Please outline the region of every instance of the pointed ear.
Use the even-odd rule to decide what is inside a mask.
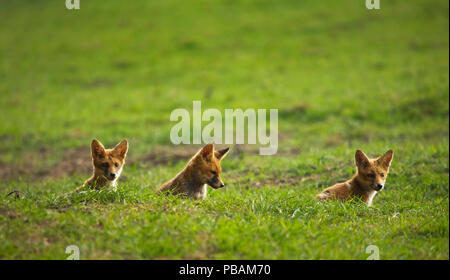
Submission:
[[[228,147],[226,148],[221,150],[215,151],[215,156],[218,160],[222,160],[228,153],[230,148]]]
[[[388,150],[384,155],[377,160],[377,162],[383,166],[383,167],[388,168],[390,165],[392,161],[394,153],[393,150]]]
[[[367,156],[360,150],[357,150],[355,156],[355,162],[358,167],[360,167],[365,168],[369,166],[369,160]]]
[[[213,155],[214,155],[214,144],[210,143],[212,144],[207,144],[206,146],[202,148],[201,153],[202,158],[206,160],[211,160]]]
[[[91,153],[93,158],[101,159],[104,158],[106,153],[105,150],[104,146],[96,139],[93,139],[91,145]]]
[[[113,148],[113,153],[119,157],[121,158],[125,158],[128,150],[128,141],[125,139],[123,140]]]

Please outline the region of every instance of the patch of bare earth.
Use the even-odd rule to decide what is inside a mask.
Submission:
[[[71,176],[78,174],[84,174],[89,175],[92,171],[92,161],[89,147],[79,147],[70,149],[64,152],[59,161],[52,165],[46,166],[42,165],[43,160],[49,157],[50,151],[46,149],[39,150],[36,155],[29,159],[26,165],[17,165],[6,163],[0,160],[0,181],[7,182],[24,178],[31,181],[36,181],[50,179],[54,179]],[[158,146],[154,148],[148,153],[141,157],[130,157],[128,160],[128,165],[133,165],[139,163],[147,163],[154,166],[161,165],[173,165],[179,162],[186,162],[201,149],[204,145],[178,145],[174,146]],[[230,156],[237,157],[244,155],[259,155],[259,146],[255,145],[231,145]],[[295,156],[301,152],[296,149],[288,149],[279,144],[279,149],[276,155],[289,156]],[[224,148],[228,145],[216,145],[216,149]]]
[[[315,173],[303,176],[291,174],[283,174],[275,172],[271,172],[267,174],[263,174],[255,172],[254,176],[258,179],[254,179],[244,176],[239,173],[228,173],[226,178],[227,182],[240,185],[247,185],[258,188],[268,186],[276,186],[280,187],[289,186],[300,186],[304,183],[320,182],[324,178],[320,178],[324,171],[329,173],[334,172],[338,169],[335,167],[325,167],[323,171],[318,170]],[[322,186],[322,182],[317,185]]]
[[[6,182],[7,182],[15,178],[19,175],[26,174],[28,174],[30,171],[27,167],[23,166],[16,166],[0,161],[0,180]]]
[[[140,158],[131,159],[131,164],[138,162],[149,163],[153,165],[161,165],[174,164],[180,161],[186,161],[191,158],[194,154],[198,152],[201,146],[188,145],[180,145],[178,146],[158,146],[153,149],[147,154]]]
[[[79,148],[70,149],[66,152],[64,154],[61,160],[49,169],[44,171],[40,175],[44,178],[56,178],[68,176],[72,176],[76,174],[89,174],[92,170],[92,161],[89,147],[77,147]]]
[[[21,178],[26,178],[32,181],[65,177],[66,176],[71,176],[75,174],[87,174],[91,172],[92,168],[92,160],[91,160],[89,148],[83,147],[68,149],[62,156],[61,160],[50,166],[41,166],[42,159],[47,159],[49,151],[45,150],[39,151],[38,155],[29,159],[26,165],[20,165],[10,164],[0,161],[0,180],[7,182]]]
[[[174,146],[158,146],[153,149],[147,154],[142,157],[130,159],[130,164],[133,164],[137,162],[149,163],[153,165],[166,165],[170,164],[173,165],[181,161],[186,162],[201,149],[204,145],[178,145]],[[241,156],[242,154],[249,155],[259,155],[260,147],[256,145],[232,145],[230,151],[230,156]],[[297,149],[292,149],[282,148],[280,144],[276,155],[289,156],[296,156],[301,152]],[[215,145],[217,150],[227,147],[228,145]]]
[[[290,186],[298,186],[305,182],[312,181],[316,181],[320,179],[320,174],[315,174],[308,176],[288,175],[284,174],[284,175],[269,174],[268,176],[254,180],[249,180],[251,179],[245,177],[243,178],[237,175],[232,177],[228,177],[228,182],[242,185],[250,183],[251,187],[259,188],[267,186],[280,186],[280,187],[289,185]]]

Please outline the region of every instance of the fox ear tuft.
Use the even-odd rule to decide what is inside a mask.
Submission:
[[[216,151],[215,152],[215,157],[220,160],[221,160],[228,154],[230,147],[229,147]]]
[[[91,145],[91,153],[93,158],[100,158],[98,159],[104,158],[106,153],[105,150],[105,149],[101,142],[100,143],[97,139],[93,139]]]
[[[388,150],[384,155],[377,160],[379,163],[383,165],[383,167],[388,168],[390,165],[392,161],[394,153],[393,150]]]
[[[210,143],[212,144],[207,144],[206,146],[202,148],[201,154],[204,159],[209,160],[213,157],[211,156],[214,155],[214,144]]]
[[[355,154],[355,161],[357,166],[360,167],[365,168],[369,166],[369,160],[367,156],[360,150],[358,149]]]
[[[128,150],[128,141],[125,139],[118,144],[114,147],[113,152],[116,155],[122,158],[125,158]]]

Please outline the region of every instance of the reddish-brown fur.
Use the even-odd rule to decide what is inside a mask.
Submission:
[[[334,200],[339,200],[343,201],[352,199],[353,198],[358,198],[371,206],[372,200],[379,190],[380,192],[384,186],[385,181],[389,172],[389,168],[393,157],[393,151],[390,150],[380,157],[373,159],[369,159],[362,151],[358,150],[355,155],[355,160],[357,168],[357,173],[349,180],[345,182],[336,184],[326,189],[321,193],[316,196],[316,199],[323,201]]]
[[[224,185],[221,176],[221,168],[220,161],[225,157],[229,150],[229,147],[218,151],[214,150],[214,144],[209,144],[204,147],[192,157],[182,171],[180,172],[173,178],[161,186],[157,191],[157,193],[162,193],[181,194],[196,199],[204,199],[206,196],[206,183],[215,189],[222,188]]]
[[[103,145],[98,140],[94,139],[91,144],[91,151],[93,167],[93,175],[87,180],[85,182],[82,187],[86,187],[98,189],[110,185],[116,190],[117,181],[122,171],[127,153],[128,149],[128,144],[127,140],[123,140],[112,149],[105,149]]]

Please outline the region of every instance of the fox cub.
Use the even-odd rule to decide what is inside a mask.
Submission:
[[[316,196],[316,199],[323,201],[332,200],[338,200],[345,201],[356,197],[360,199],[370,206],[375,195],[383,189],[389,170],[390,165],[394,154],[392,150],[387,151],[383,156],[373,159],[369,159],[361,150],[357,150],[355,156],[355,160],[357,168],[357,172],[353,177],[353,178],[345,182],[336,184],[326,189],[321,193]]]
[[[105,149],[103,145],[98,140],[94,139],[91,144],[91,151],[93,167],[93,175],[83,184],[82,188],[86,187],[98,189],[109,186],[112,186],[115,191],[117,188],[117,181],[122,171],[127,153],[128,149],[128,140],[123,140],[112,149]]]
[[[227,154],[229,150],[229,147],[215,152],[213,144],[208,144],[197,152],[189,161],[182,171],[180,172],[173,178],[160,187],[157,191],[157,193],[169,192],[173,194],[181,194],[194,199],[205,199],[207,192],[207,184],[213,188],[216,189],[224,187],[224,184],[221,178],[221,161]]]

